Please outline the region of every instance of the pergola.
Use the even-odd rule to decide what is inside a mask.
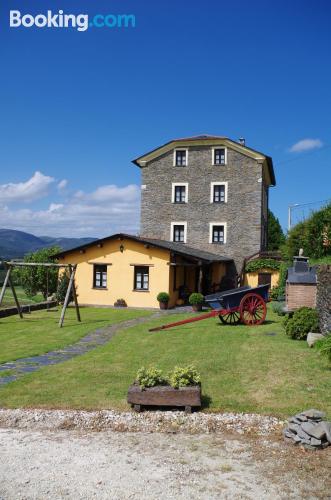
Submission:
[[[64,302],[63,305],[59,322],[60,329],[63,325],[66,310],[68,306],[71,292],[72,292],[76,311],[77,321],[81,322],[81,319],[75,284],[75,277],[77,265],[68,264],[46,263],[17,262],[14,261],[4,261],[3,264],[6,271],[6,275],[0,295],[0,306],[1,306],[7,286],[10,286],[20,319],[23,318],[22,310],[16,293],[14,284],[11,278],[11,272],[16,267],[28,267],[65,268],[69,270],[69,281]]]

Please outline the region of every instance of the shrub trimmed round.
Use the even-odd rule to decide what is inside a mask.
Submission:
[[[163,303],[165,303],[164,304],[169,302],[170,296],[167,292],[160,292],[157,296],[157,298],[158,302]]]
[[[204,301],[204,296],[200,293],[194,292],[196,293],[192,293],[189,297],[189,301],[190,305],[202,305]]]

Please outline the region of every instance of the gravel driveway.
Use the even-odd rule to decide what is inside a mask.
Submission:
[[[328,450],[310,453],[298,448],[284,444],[280,438],[274,440],[265,436],[246,436],[235,434],[187,434],[101,431],[97,432],[82,430],[42,430],[11,428],[0,428],[0,500],[39,499],[144,499],[249,499],[330,498],[330,475],[331,455]]]

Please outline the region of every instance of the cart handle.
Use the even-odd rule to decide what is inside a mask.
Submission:
[[[149,329],[149,332],[153,332],[162,330],[185,324],[194,322],[202,320],[220,315],[224,310],[213,310],[213,311],[191,318],[168,324],[156,327]]]

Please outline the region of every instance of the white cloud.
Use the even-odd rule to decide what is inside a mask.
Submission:
[[[307,138],[299,141],[290,147],[289,151],[291,152],[295,152],[294,153],[307,151],[320,148],[323,146],[323,142],[319,139],[315,139]]]
[[[66,179],[61,180],[57,185],[57,187],[60,193],[62,191],[67,187],[68,181]]]
[[[0,185],[0,203],[4,203],[31,202],[44,197],[48,194],[50,185],[54,182],[54,177],[46,176],[37,170],[30,179],[24,182],[4,184]]]
[[[15,209],[0,204],[0,227],[22,230],[38,235],[63,236],[83,236],[102,237],[118,232],[138,233],[139,225],[140,190],[137,185],[132,184],[127,186],[121,187],[115,185],[101,186],[92,192],[77,191],[74,196],[60,202],[51,202],[45,210],[21,209]]]

